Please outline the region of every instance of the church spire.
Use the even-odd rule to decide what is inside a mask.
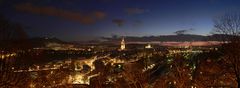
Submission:
[[[121,41],[120,51],[121,50],[125,50],[125,43],[124,36]]]

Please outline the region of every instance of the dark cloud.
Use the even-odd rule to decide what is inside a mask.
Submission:
[[[174,32],[175,34],[180,35],[185,34],[189,32],[195,30],[192,28],[184,30],[178,30]]]
[[[133,15],[136,14],[142,14],[146,12],[148,12],[148,10],[140,8],[127,8],[126,10],[127,14]]]
[[[121,27],[125,25],[127,23],[128,23],[134,27],[139,27],[144,24],[143,23],[141,20],[137,20],[129,21],[122,19],[113,19],[112,22],[113,23],[119,27]]]
[[[118,26],[120,27],[124,25],[125,24],[125,20],[121,19],[113,19],[112,22]]]
[[[103,12],[101,11],[95,11],[94,14],[95,17],[100,20],[105,18],[106,16],[107,15]]]
[[[80,22],[82,24],[91,24],[96,22],[96,21],[104,19],[106,15],[107,14],[101,11],[94,11],[90,13],[85,13],[77,12],[61,9],[60,9],[53,7],[49,6],[45,6],[39,7],[41,6],[35,6],[30,3],[25,3],[23,4],[19,4],[15,6],[17,11],[21,11],[24,12],[37,14],[49,16],[54,16],[62,18],[73,21]]]

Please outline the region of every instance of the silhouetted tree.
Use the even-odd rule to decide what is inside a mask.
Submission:
[[[225,64],[224,60],[212,60],[212,58],[208,58],[208,59],[201,60],[201,61],[198,68],[195,73],[193,79],[195,84],[199,86],[204,88],[209,87],[236,87],[236,83],[234,75],[231,69],[229,69],[229,65]]]
[[[25,85],[27,81],[27,73],[23,73],[13,72],[17,70],[16,68],[19,68],[20,65],[16,65],[15,61],[16,57],[17,56],[12,56],[11,53],[17,53],[12,50],[6,49],[8,47],[16,47],[13,45],[17,45],[18,44],[14,44],[13,40],[19,40],[26,39],[27,37],[26,33],[24,31],[22,26],[18,24],[13,23],[7,20],[4,16],[0,14],[0,87],[2,88],[6,88],[21,87],[25,86]]]
[[[23,28],[24,28],[21,24],[17,23],[14,23],[10,21],[0,13],[0,49],[5,50],[13,49],[17,49],[21,48],[22,49],[31,47],[31,45],[27,39],[28,37],[26,33]]]
[[[0,41],[7,40],[11,40],[22,39],[26,39],[27,37],[27,35],[23,29],[23,27],[19,24],[13,23],[7,20],[4,16],[0,15]]]
[[[17,68],[13,61],[12,61],[14,57],[8,57],[10,56],[6,57],[6,52],[5,54],[1,52],[0,55],[5,55],[5,57],[4,58],[0,58],[0,87],[3,88],[10,88],[21,87],[25,86],[26,83],[27,85],[27,78],[28,74],[27,73],[23,73],[13,72],[18,69],[14,69]]]
[[[174,60],[168,63],[168,65],[169,69],[167,73],[161,76],[156,82],[154,86],[154,88],[159,88],[161,85],[161,88],[189,88],[191,85],[191,71],[190,67],[185,64],[187,64],[187,60],[185,59],[183,54],[182,53],[176,54],[175,54],[170,57]]]
[[[226,42],[227,41],[228,43],[222,45],[223,51],[223,57],[222,57],[225,61],[226,63],[230,64],[233,70],[236,77],[236,81],[238,82],[238,88],[240,88],[240,54],[240,37],[239,39],[240,31],[240,13],[228,13],[226,14],[221,16],[214,20],[214,28],[215,33],[222,34],[223,34],[222,39],[222,41]]]
[[[71,87],[68,83],[70,73],[69,72],[71,71],[65,70],[54,70],[50,71],[51,70],[47,71],[40,71],[35,73],[37,73],[36,78],[31,78],[31,80],[29,80],[29,84],[26,86],[25,87],[29,86],[33,86],[38,88],[43,87],[50,87],[63,88],[67,88],[65,87],[71,88]]]

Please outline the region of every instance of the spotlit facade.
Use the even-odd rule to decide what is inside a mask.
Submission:
[[[125,47],[125,42],[124,38],[122,38],[121,43],[120,50],[125,50],[126,46]]]

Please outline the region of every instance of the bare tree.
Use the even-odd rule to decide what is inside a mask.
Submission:
[[[14,61],[11,61],[16,57],[9,56],[11,57],[6,57],[6,53],[4,53],[0,52],[0,55],[4,56],[4,59],[3,57],[1,58],[0,56],[0,87],[3,88],[21,87],[25,85],[26,83],[28,74],[26,73],[22,73],[14,72],[15,68],[17,68],[15,64],[14,65]]]
[[[27,35],[23,29],[22,25],[14,23],[13,23],[8,20],[3,16],[0,14],[0,41],[7,40],[13,40],[22,39],[26,39],[27,37]]]
[[[239,37],[240,33],[240,13],[227,13],[227,14],[220,16],[215,19],[214,20],[214,33],[218,34],[222,34],[223,36],[221,37],[223,41],[225,41],[234,42],[236,38],[237,39]]]
[[[222,34],[221,39],[226,42],[227,41],[228,43],[222,45],[223,50],[223,57],[222,57],[225,61],[226,63],[230,64],[232,69],[233,69],[236,79],[236,80],[238,84],[238,88],[240,88],[240,54],[240,13],[228,13],[226,14],[221,16],[214,20],[214,29],[215,33],[220,34]]]
[[[190,88],[191,86],[191,78],[190,73],[191,75],[191,69],[186,64],[187,60],[184,58],[183,54],[175,54],[171,57],[175,59],[174,60],[170,62],[169,62],[168,66],[169,64],[169,70],[166,74],[161,76],[156,82],[154,86],[154,88],[158,88],[158,86],[160,86],[164,88],[166,87],[171,88]]]
[[[0,52],[0,87],[2,88],[17,87],[24,86],[26,83],[27,78],[28,74],[26,73],[21,73],[15,72],[16,68],[18,68],[22,65],[17,64],[16,61],[17,56],[13,56],[10,54],[15,53],[13,50],[7,49],[7,48],[9,45],[11,49],[12,48],[14,47],[14,43],[11,43],[8,41],[13,40],[24,39],[26,38],[26,34],[23,29],[21,25],[16,25],[18,24],[13,23],[8,20],[3,16],[2,16],[0,12]],[[22,42],[21,40],[20,42]]]
[[[208,87],[231,87],[235,88],[237,85],[235,79],[235,77],[232,70],[231,70],[227,64],[225,66],[225,62],[222,60],[211,60],[214,58],[209,58],[207,59],[201,60],[199,66],[194,75],[193,82],[194,80],[194,84],[199,85],[197,86],[205,88]]]
[[[21,24],[17,23],[14,23],[10,21],[0,13],[0,49],[5,50],[20,48],[22,49],[31,47],[31,45],[27,39],[28,37],[25,31],[24,32],[24,28]]]

